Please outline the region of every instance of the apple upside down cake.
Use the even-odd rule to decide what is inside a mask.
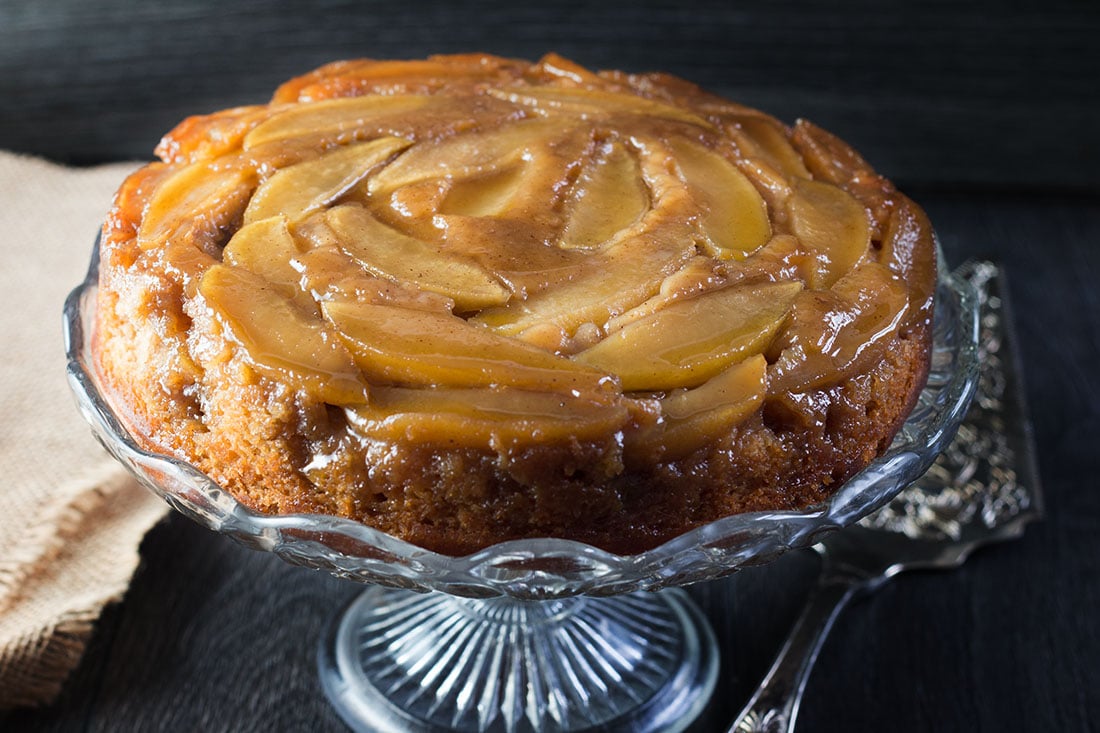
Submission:
[[[161,141],[155,161],[124,182],[103,229],[94,350],[110,398],[144,446],[192,462],[249,507],[265,513],[318,513],[351,518],[432,550],[459,555],[508,539],[548,536],[580,540],[617,552],[640,552],[700,524],[739,512],[800,507],[820,501],[889,446],[924,383],[929,359],[935,256],[931,229],[922,211],[839,139],[803,120],[791,127],[669,75],[593,72],[553,54],[535,64],[479,54],[410,61],[351,61],[331,64],[281,85],[270,103],[188,118]]]

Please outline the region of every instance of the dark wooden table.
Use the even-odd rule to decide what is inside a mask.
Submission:
[[[1093,732],[1100,730],[1100,293],[1100,166],[1096,60],[1087,53],[1100,28],[1096,4],[1075,2],[1016,3],[1010,8],[971,2],[916,8],[906,4],[781,2],[749,11],[722,4],[599,4],[562,0],[549,10],[491,1],[458,7],[439,1],[395,9],[341,2],[316,3],[308,17],[292,3],[178,3],[162,9],[106,0],[93,3],[20,3],[0,5],[0,146],[79,163],[143,155],[183,112],[263,99],[277,80],[324,60],[351,55],[402,56],[478,48],[531,58],[553,47],[592,65],[669,69],[787,117],[805,115],[844,135],[926,207],[938,228],[949,262],[987,256],[1004,264],[1015,309],[1048,514],[1020,540],[982,550],[957,572],[906,574],[846,611],[824,647],[800,714],[800,731],[1026,731]],[[143,562],[125,599],[105,612],[83,660],[56,702],[41,709],[0,712],[4,731],[152,731],[345,730],[321,694],[314,665],[318,640],[331,617],[360,588],[252,551],[174,515],[153,529],[142,546]],[[688,589],[714,626],[722,652],[719,691],[695,729],[717,731],[744,702],[769,665],[815,578],[817,559],[797,552],[767,566]]]

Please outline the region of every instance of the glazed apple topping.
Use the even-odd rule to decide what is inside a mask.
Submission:
[[[691,453],[716,435],[727,433],[735,426],[759,409],[765,397],[767,363],[762,355],[756,354],[727,368],[698,387],[685,390],[675,390],[658,401],[660,419],[650,424],[644,424],[628,434],[624,448],[626,460],[633,463],[657,460],[675,460]]]
[[[145,256],[165,259],[219,323],[226,339],[254,371],[300,390],[306,398],[345,408],[351,429],[366,439],[418,441],[508,451],[534,442],[591,441],[620,446],[627,461],[676,460],[751,419],[770,394],[825,388],[866,367],[913,313],[926,311],[930,292],[909,293],[908,276],[935,266],[897,255],[927,228],[903,207],[880,222],[858,188],[837,185],[837,171],[865,164],[817,128],[801,127],[798,136],[762,117],[652,99],[599,76],[569,74],[537,84],[522,80],[491,89],[473,82],[424,93],[375,94],[255,108],[226,118],[224,131],[212,117],[191,122],[161,145],[176,157],[148,203],[136,241]]]
[[[613,333],[575,356],[576,361],[619,377],[624,389],[630,391],[657,391],[671,388],[698,386],[727,367],[763,350],[772,340],[802,285],[796,281],[753,285],[736,285],[706,292],[693,298],[677,300]]]
[[[268,179],[257,189],[244,213],[244,225],[275,216],[283,216],[294,222],[330,204],[366,177],[371,170],[402,149],[408,147],[409,143],[399,138],[385,137],[370,142],[348,145],[314,159],[296,164],[280,170]]]

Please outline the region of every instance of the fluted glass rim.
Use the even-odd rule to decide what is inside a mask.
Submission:
[[[925,471],[953,436],[975,390],[977,378],[978,297],[970,283],[948,271],[940,256],[932,360],[928,383],[890,449],[823,502],[803,509],[738,514],[703,525],[638,555],[618,555],[581,542],[555,538],[504,541],[466,556],[441,555],[346,518],[310,514],[264,515],[247,508],[197,468],[176,458],[143,449],[124,425],[101,390],[89,349],[98,280],[98,238],[85,279],[69,295],[63,307],[68,378],[80,409],[100,443],[140,481],[178,511],[249,546],[275,553],[290,563],[316,568],[350,579],[424,591],[436,590],[469,597],[509,596],[526,599],[543,599],[581,594],[604,595],[682,585],[725,575],[742,567],[765,563],[792,549],[809,546],[827,532],[846,526],[882,506]]]

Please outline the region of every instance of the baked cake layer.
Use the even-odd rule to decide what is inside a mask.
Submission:
[[[190,461],[249,506],[266,513],[312,512],[349,517],[436,551],[460,555],[503,540],[540,536],[572,538],[618,552],[642,551],[702,523],[738,512],[799,507],[820,501],[889,446],[927,376],[935,255],[931,229],[922,211],[841,140],[803,120],[792,127],[663,74],[594,73],[553,54],[534,64],[479,54],[410,61],[355,61],[332,64],[282,85],[270,103],[187,119],[163,139],[154,162],[125,181],[104,227],[94,347],[100,372],[130,427],[148,447]]]

